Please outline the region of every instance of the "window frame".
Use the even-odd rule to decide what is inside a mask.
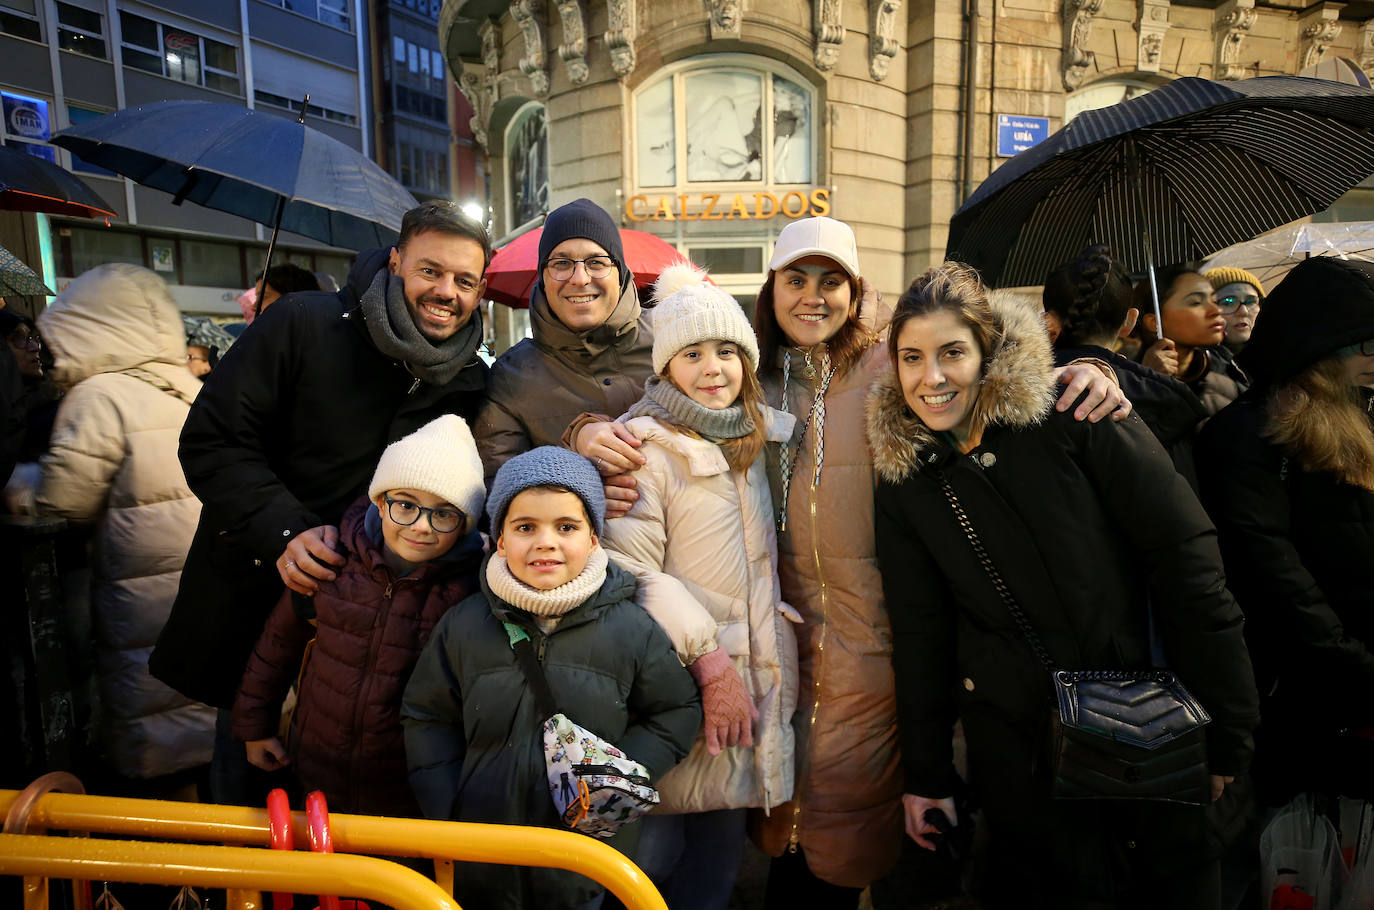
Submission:
[[[541,110],[545,121],[544,130],[544,157],[546,172],[549,168],[548,115],[547,105],[539,101],[531,100],[523,104],[512,113],[502,134],[502,162],[501,166],[504,191],[505,222],[508,230],[513,230],[524,222],[517,223],[514,200],[514,178],[510,154],[511,138],[515,129],[528,114],[526,113],[537,108]],[[547,204],[543,214],[547,215],[549,210]],[[552,175],[546,173],[546,180]]]
[[[242,48],[230,42],[215,38],[210,38],[194,29],[170,24],[130,10],[118,10],[121,17],[129,16],[151,23],[156,29],[158,48],[150,48],[133,42],[126,37],[127,31],[121,18],[120,63],[139,71],[182,83],[237,97],[243,97],[243,79],[241,74]],[[165,48],[166,32],[169,28],[179,33],[195,38],[198,56],[198,80],[193,82],[169,75]],[[208,65],[205,52],[207,39],[234,50],[236,71],[232,72]],[[161,69],[159,73],[128,63],[123,52],[125,48],[158,58]],[[233,79],[237,86],[233,92],[208,83],[206,73]]]
[[[743,193],[822,185],[820,178],[822,138],[820,89],[800,72],[778,61],[750,55],[726,53],[694,56],[667,66],[633,90],[627,110],[628,123],[625,131],[628,141],[624,158],[629,161],[630,183],[634,194],[669,195],[700,192],[704,188]],[[760,77],[763,86],[760,122],[768,125],[759,145],[767,151],[759,180],[688,180],[687,175],[687,111],[685,81],[690,74],[713,71],[739,71]],[[804,182],[781,183],[774,180],[773,144],[774,95],[772,79],[777,75],[807,93],[810,109],[809,178]],[[668,80],[672,81],[674,161],[674,183],[649,187],[641,183],[638,152],[639,100],[642,94]]]
[[[54,5],[57,15],[56,29],[58,37],[59,49],[69,53],[73,53],[93,59],[110,60],[110,49],[108,36],[103,32],[107,31],[105,14],[100,13],[57,0]],[[101,56],[97,57],[79,50],[75,50],[61,47],[61,36],[63,31],[99,41],[103,50]],[[101,32],[93,32],[81,27],[63,23],[62,18],[63,7],[75,10],[95,16],[101,28]]]
[[[263,2],[288,12],[352,34],[354,30],[351,6],[349,0],[311,0],[314,8],[314,14],[307,13],[288,5],[288,0],[263,0]],[[322,10],[327,11],[343,22],[331,21],[320,16]]]
[[[33,13],[27,10],[14,7],[11,3],[0,0],[0,12],[17,17],[22,20],[32,22],[37,30],[37,35],[33,37],[1,29],[0,33],[19,40],[44,42],[46,33],[44,18],[40,13],[43,4],[35,0]]]

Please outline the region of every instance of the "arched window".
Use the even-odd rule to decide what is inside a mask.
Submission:
[[[549,199],[549,179],[546,112],[544,106],[537,102],[529,102],[515,113],[505,133],[505,154],[507,195],[510,217],[507,223],[511,229],[548,212]]]
[[[696,185],[741,184],[754,187],[811,183],[816,172],[815,90],[790,69],[766,59],[742,55],[715,55],[693,58],[669,68],[636,91],[632,110],[635,185],[642,188],[680,188],[687,192]]]
[[[1139,80],[1112,78],[1096,82],[1073,93],[1066,98],[1064,121],[1066,124],[1080,113],[1108,106],[1146,94],[1159,86]]]

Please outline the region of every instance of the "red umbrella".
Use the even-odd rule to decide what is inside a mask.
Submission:
[[[538,250],[542,229],[533,229],[496,251],[486,271],[487,288],[484,297],[515,308],[528,308],[530,292],[540,273]],[[626,264],[633,274],[636,286],[641,289],[650,287],[664,268],[685,258],[675,247],[655,235],[631,229],[620,229]]]

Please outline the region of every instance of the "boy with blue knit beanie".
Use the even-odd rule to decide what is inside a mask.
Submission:
[[[601,477],[587,459],[562,448],[540,447],[509,459],[497,473],[486,502],[496,547],[481,569],[481,589],[443,617],[421,656],[404,696],[402,714],[411,784],[427,818],[565,828],[549,790],[540,713],[514,649],[515,642],[529,637],[561,714],[619,748],[657,780],[686,755],[701,724],[698,690],[660,627],[635,602],[635,577],[609,562],[600,543],[605,507]],[[456,870],[455,895],[465,907],[596,908],[604,892],[599,885],[575,873],[554,869],[464,864]],[[627,824],[607,842],[633,857],[639,826]]]

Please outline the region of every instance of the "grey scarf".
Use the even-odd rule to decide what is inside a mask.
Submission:
[[[483,336],[480,310],[473,313],[469,321],[449,338],[436,345],[424,337],[416,327],[404,296],[404,283],[384,266],[376,275],[360,301],[367,330],[374,344],[383,355],[402,361],[417,379],[434,386],[443,386],[454,379],[464,367],[472,363]]]
[[[744,406],[738,402],[725,409],[713,410],[698,403],[682,392],[669,379],[656,375],[646,380],[644,396],[630,407],[626,417],[649,416],[686,427],[709,441],[718,443],[724,440],[744,437],[756,428],[753,419],[745,413]]]

